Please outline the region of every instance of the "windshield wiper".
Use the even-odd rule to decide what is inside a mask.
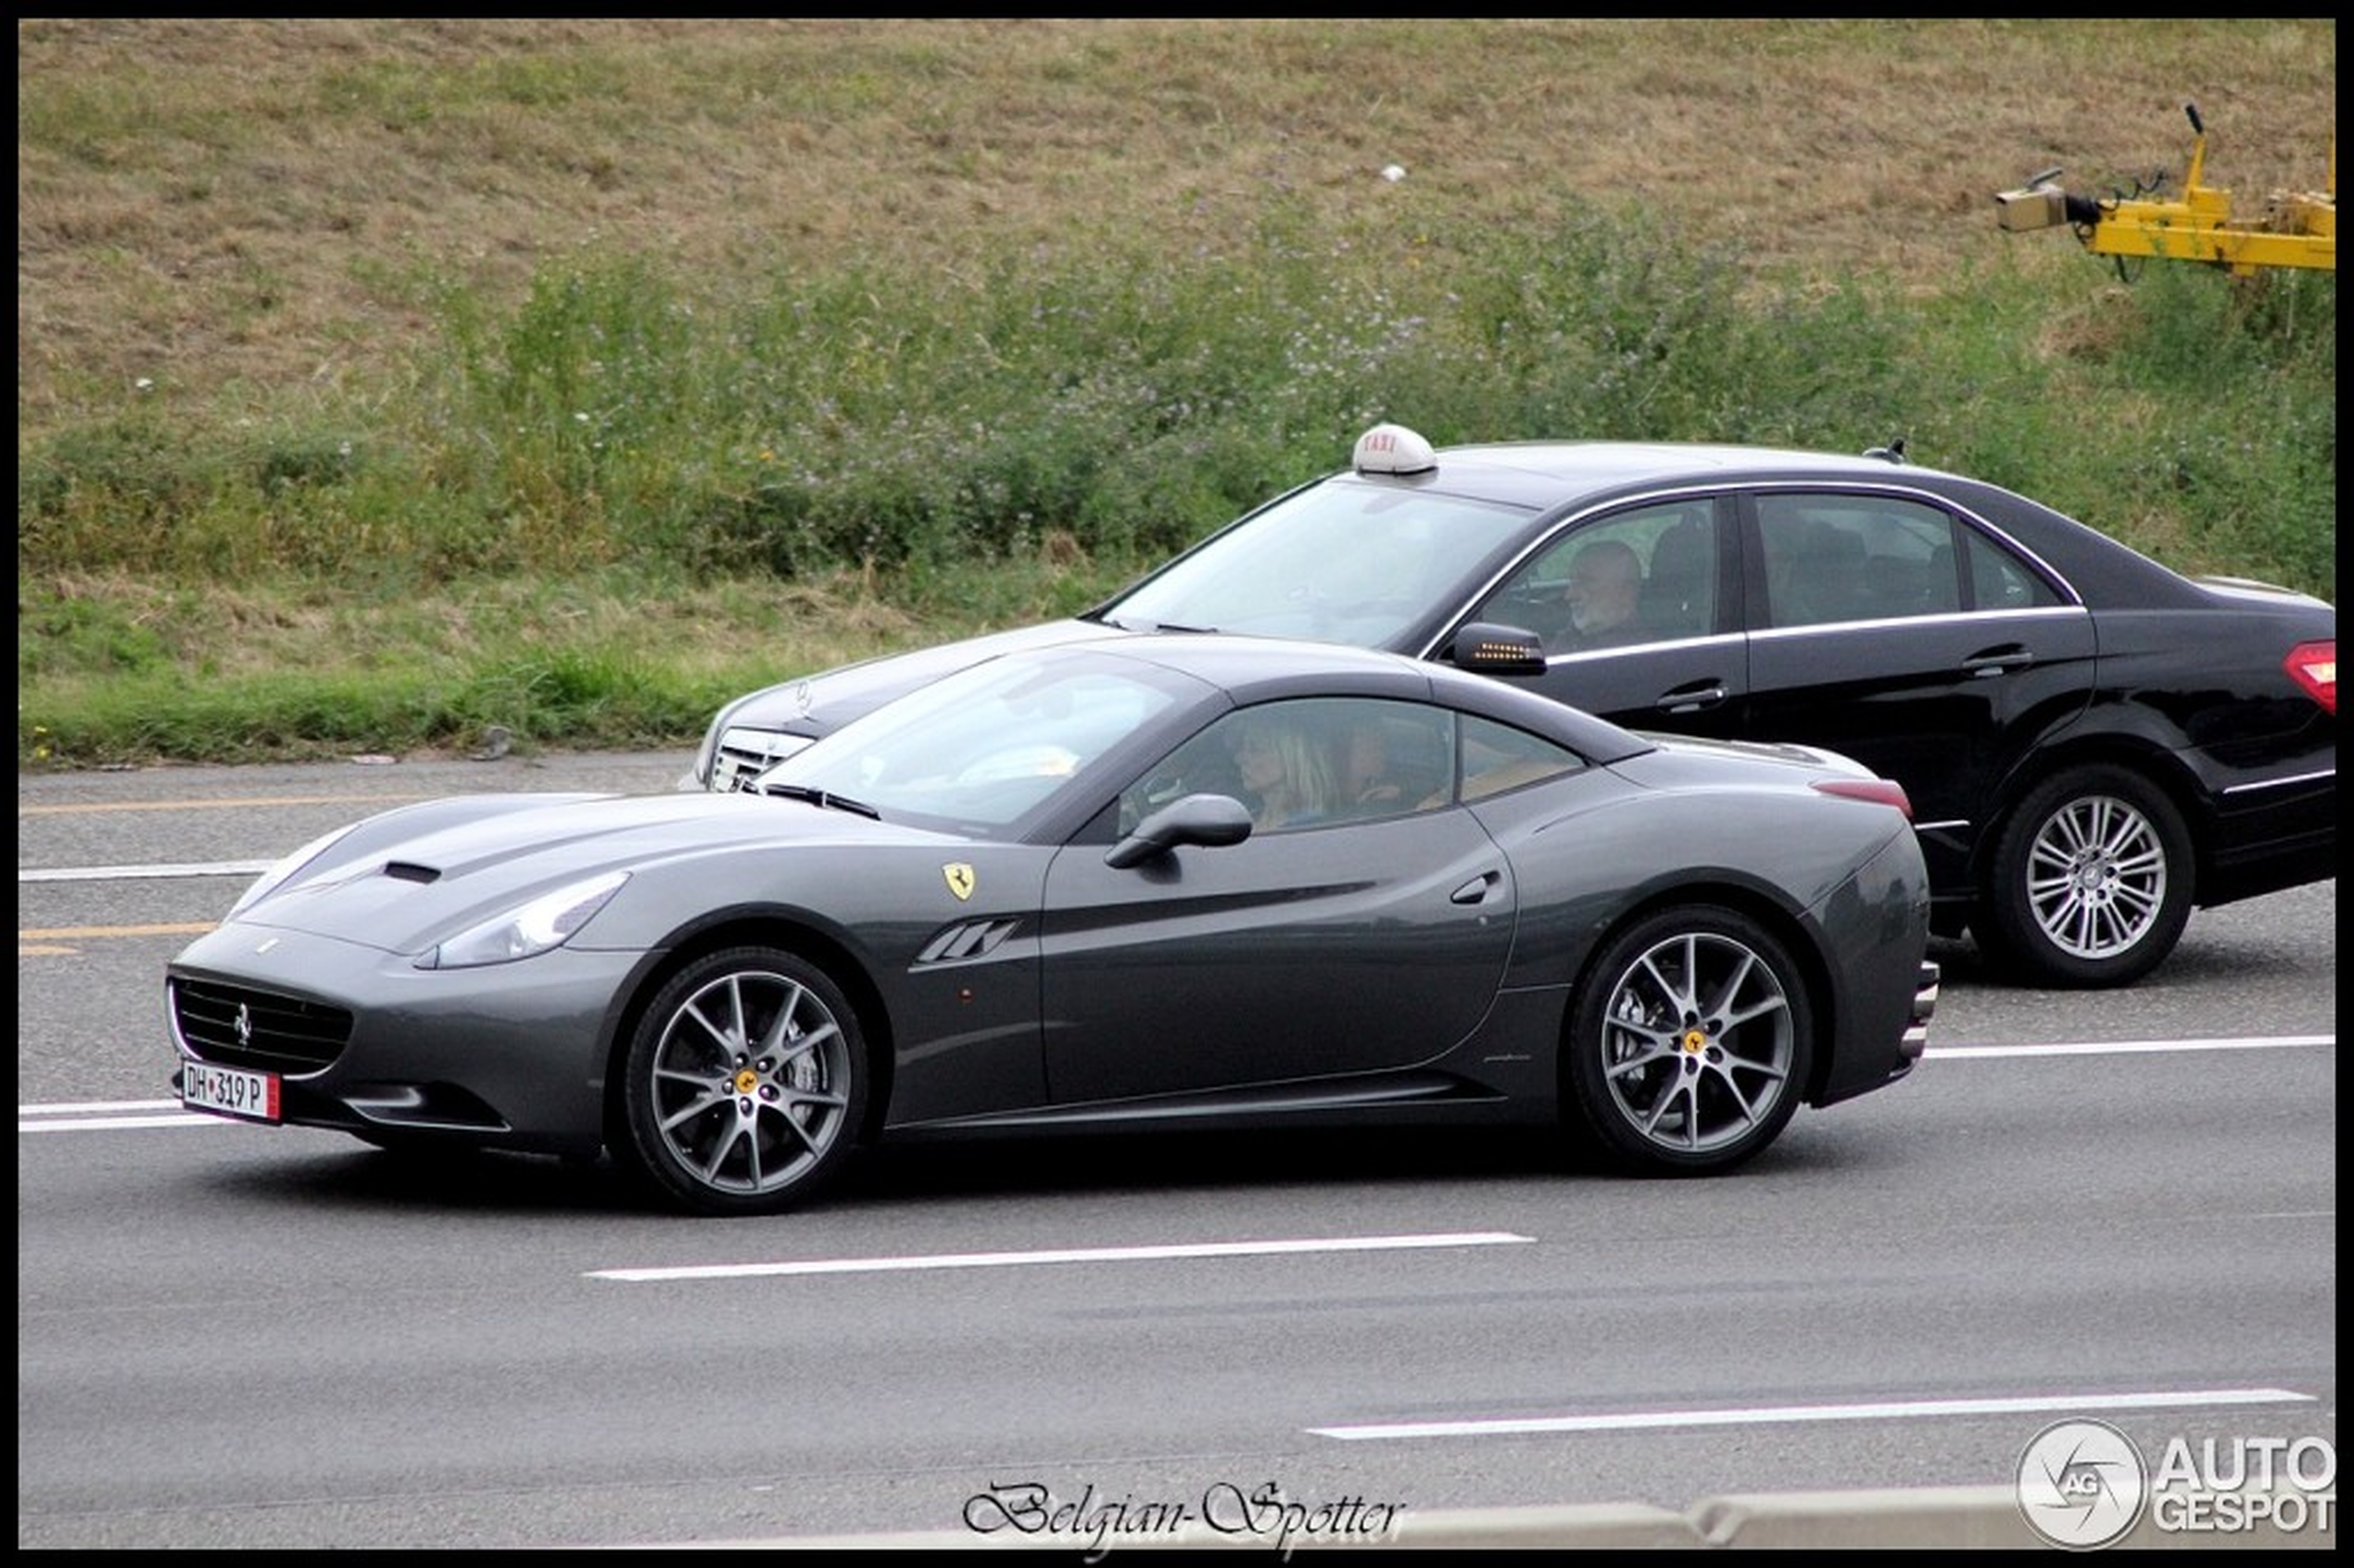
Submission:
[[[1105,617],[1107,623],[1122,630],[1139,632],[1213,635],[1219,628],[1212,626],[1200,626],[1168,621],[1158,621],[1145,618],[1126,619],[1114,615]]]
[[[877,808],[865,803],[808,785],[779,783],[762,786],[762,792],[767,795],[802,801],[828,809],[841,810],[879,821],[881,814]]]

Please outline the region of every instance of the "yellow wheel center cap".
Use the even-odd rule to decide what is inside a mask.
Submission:
[[[1698,1029],[1687,1030],[1682,1037],[1681,1043],[1682,1049],[1689,1054],[1698,1054],[1704,1051],[1708,1043],[1708,1036],[1704,1031]]]
[[[738,1070],[735,1075],[734,1083],[735,1091],[740,1094],[750,1094],[757,1088],[759,1080],[756,1073],[749,1067]]]

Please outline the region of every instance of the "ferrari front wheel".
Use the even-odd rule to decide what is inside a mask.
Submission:
[[[747,946],[715,953],[691,963],[660,989],[633,1032],[622,1067],[622,1118],[629,1159],[664,1198],[692,1212],[721,1216],[768,1214],[790,1208],[820,1190],[849,1155],[864,1114],[867,1092],[865,1042],[854,1012],[842,990],[820,967],[785,950]]]

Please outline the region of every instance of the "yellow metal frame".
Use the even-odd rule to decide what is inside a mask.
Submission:
[[[2027,187],[1997,195],[2002,226],[2012,231],[2072,223],[2082,244],[2094,254],[2201,262],[2220,266],[2238,276],[2278,266],[2335,271],[2335,143],[2330,147],[2327,190],[2272,194],[2254,226],[2234,226],[2230,192],[2204,183],[2205,133],[2194,105],[2184,107],[2196,132],[2181,199],[2140,197],[2100,200],[2069,196],[2052,182],[2059,171],[2036,177]]]

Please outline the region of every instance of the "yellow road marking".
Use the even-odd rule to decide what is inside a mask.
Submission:
[[[86,940],[117,937],[201,934],[215,929],[220,922],[204,922],[124,926],[98,926],[19,929],[20,945],[29,942]]]
[[[383,795],[363,793],[307,796],[260,797],[166,801],[19,805],[19,816],[131,811],[186,810],[327,804],[374,803],[401,803],[432,798],[418,794]]]

